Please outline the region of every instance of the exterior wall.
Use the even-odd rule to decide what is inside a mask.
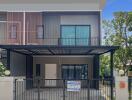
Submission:
[[[26,15],[26,22],[25,20],[26,26],[25,24],[26,30],[26,43],[29,44],[43,44],[43,39],[37,39],[36,37],[37,33],[36,35],[37,31],[37,26],[42,25],[42,13],[38,12],[27,12]]]
[[[14,44],[19,45],[17,44],[22,44],[23,36],[22,37],[23,31],[23,13],[19,12],[7,12],[7,44]],[[11,39],[10,36],[11,30],[11,26],[14,26],[12,25],[16,26],[17,30],[15,31],[17,31],[17,35],[15,39]]]
[[[88,57],[84,56],[86,57],[81,56],[83,57],[79,56],[69,56],[71,57],[66,56],[56,57],[58,56],[54,57],[55,56],[50,57],[38,56],[40,57],[35,56],[34,58],[33,56],[33,74],[34,78],[36,76],[35,73],[36,75],[35,71],[36,72],[35,66],[36,68],[36,64],[41,64],[42,68],[41,66],[41,75],[44,79],[45,75],[45,64],[57,64],[57,76],[56,74],[57,78],[61,78],[61,64],[88,64],[88,74],[89,76],[87,77],[92,78],[93,74],[92,71],[93,71],[92,67],[93,69],[93,59],[92,55],[91,57]]]
[[[44,36],[45,40],[44,38],[44,44],[47,45],[58,45],[58,40],[60,36],[60,15],[43,15],[43,20],[44,18],[43,23],[45,28],[44,29]]]
[[[106,0],[10,0],[12,1],[6,0],[1,0],[0,3],[0,10],[3,11],[95,11],[95,10],[97,11],[102,10],[102,9],[104,6]]]
[[[23,19],[24,13],[22,12],[9,12],[5,13],[1,13],[5,18],[5,22],[0,23],[0,43],[3,44],[12,44],[19,45],[23,44],[23,41],[27,42],[26,43],[26,45],[48,45],[58,45],[60,36],[61,35],[60,31],[61,25],[90,25],[91,27],[90,33],[91,39],[91,45],[99,45],[100,43],[100,12],[26,12],[25,17],[25,22],[24,21],[24,17]],[[40,24],[43,28],[44,26],[44,38],[37,38],[37,26],[39,26]],[[17,37],[13,39],[10,37],[11,31],[11,26],[12,26],[15,25],[17,29]],[[24,34],[25,31],[26,36]],[[24,22],[25,24],[24,26]],[[25,36],[25,38],[23,37]],[[24,27],[26,28],[23,28]]]
[[[44,44],[47,45],[56,45],[58,44],[61,33],[60,32],[61,29],[60,28],[61,25],[90,25],[91,27],[90,33],[91,39],[91,45],[99,45],[100,38],[99,34],[100,36],[100,13],[94,13],[89,12],[85,13],[80,13],[82,14],[76,13],[54,13],[44,14],[43,16],[44,20],[43,24],[44,22],[45,27],[44,36],[46,39],[44,39]]]
[[[6,21],[7,17],[7,14],[3,12],[0,12],[0,44],[2,44],[6,42],[5,38],[7,37],[7,34],[5,34],[6,32],[6,23],[3,21]]]
[[[14,81],[14,78],[12,77],[0,77],[0,100],[13,100],[13,95],[14,83],[13,85]]]
[[[14,76],[25,76],[26,74],[26,57],[27,56],[23,55],[17,53],[11,52],[10,55],[10,67],[11,75]]]

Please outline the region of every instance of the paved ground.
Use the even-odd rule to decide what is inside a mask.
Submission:
[[[103,91],[91,89],[89,91],[86,89],[81,89],[81,91],[77,92],[73,92],[65,91],[65,92],[64,94],[63,89],[53,88],[47,88],[45,89],[40,89],[40,94],[39,94],[37,89],[23,90],[24,91],[20,93],[19,90],[16,95],[16,100],[107,100],[108,99],[104,99],[104,93],[101,92]],[[88,92],[89,94],[90,96],[88,96]],[[39,96],[40,98],[40,99],[38,98]],[[89,99],[87,98],[89,97]]]

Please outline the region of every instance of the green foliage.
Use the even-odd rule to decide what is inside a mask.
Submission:
[[[110,64],[108,63],[110,59],[111,58],[107,55],[104,55],[100,56],[101,67],[100,74],[102,77],[106,76],[110,76]]]
[[[6,69],[2,63],[0,61],[0,76],[5,76],[4,73],[4,72]]]
[[[111,20],[107,20],[103,21],[103,27],[104,25],[103,29],[105,33],[104,40],[103,44],[106,45],[120,46],[119,50],[116,51],[114,57],[114,63],[115,67],[119,69],[123,69],[126,73],[128,71],[128,67],[127,64],[129,60],[132,64],[132,12],[115,12],[114,14],[114,18]]]

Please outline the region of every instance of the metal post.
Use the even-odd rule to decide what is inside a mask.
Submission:
[[[8,48],[7,53],[7,69],[10,70],[10,50]]]
[[[87,100],[90,100],[90,82],[87,78],[87,85],[88,83],[87,90]]]
[[[65,80],[63,80],[63,100],[65,100]]]
[[[14,100],[17,100],[16,96],[17,96],[16,94],[17,90],[16,92],[17,87],[16,89],[16,84],[17,80],[16,82],[17,79],[15,79],[14,84]]]
[[[26,32],[25,34],[25,29],[26,17],[26,12],[24,10],[23,15],[23,45],[27,44],[25,42]]]
[[[38,100],[40,100],[40,79],[39,78],[37,79],[38,85]]]
[[[111,100],[113,100],[113,56],[114,52],[112,51],[110,54],[110,61],[111,73]]]

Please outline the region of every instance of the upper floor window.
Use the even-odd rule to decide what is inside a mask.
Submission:
[[[43,39],[44,37],[44,26],[42,25],[38,25],[37,28],[37,38],[39,39]]]
[[[16,25],[12,25],[10,28],[10,38],[12,39],[16,39],[17,37],[17,26]]]
[[[61,44],[64,45],[74,45],[81,46],[85,46],[89,45],[90,40],[89,42],[90,32],[90,26],[88,25],[62,25],[61,28]]]
[[[4,12],[2,13],[1,11],[0,16],[0,21],[6,21],[6,13]]]
[[[4,17],[0,15],[0,21],[4,21],[6,19]]]

